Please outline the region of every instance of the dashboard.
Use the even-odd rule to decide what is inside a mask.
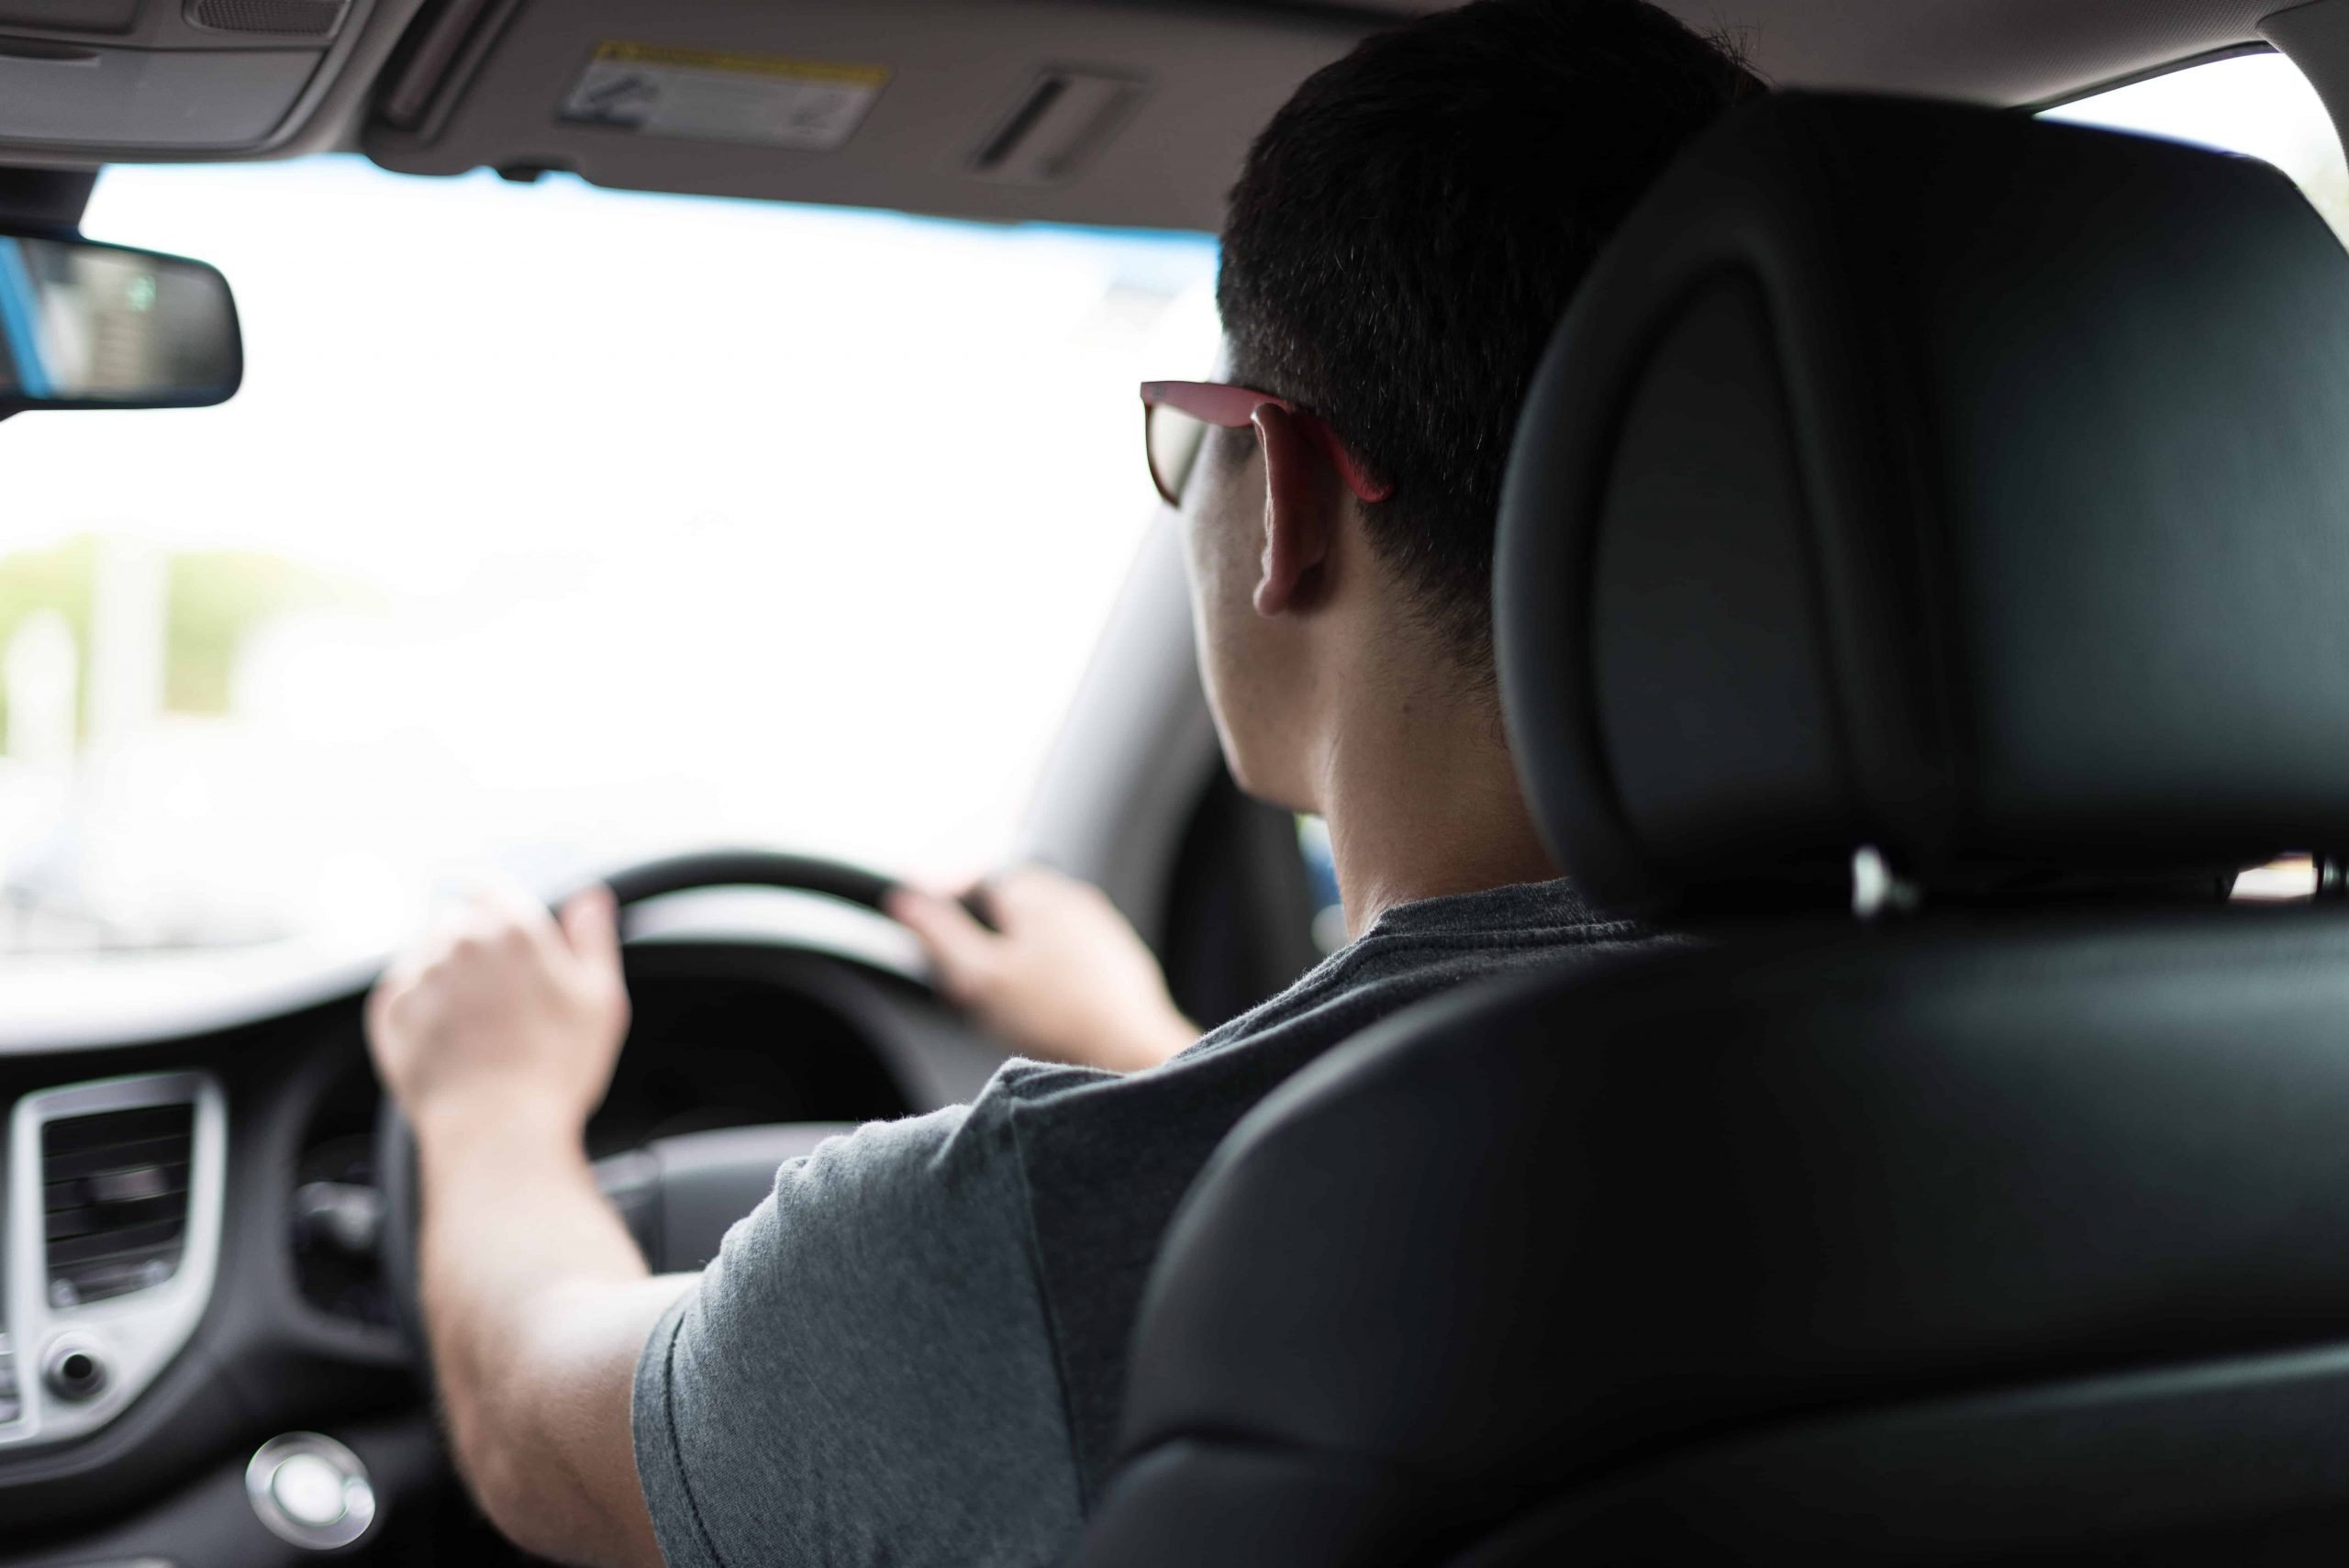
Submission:
[[[5,1568],[264,1568],[332,1551],[374,1562],[495,1561],[507,1554],[456,1488],[434,1430],[426,1387],[380,1257],[386,1186],[376,1166],[379,1103],[361,1036],[361,992],[350,988],[297,1006],[134,1043],[0,1051],[0,1555]],[[909,973],[823,947],[707,933],[630,941],[626,956],[634,1021],[610,1092],[588,1132],[600,1172],[624,1173],[649,1145],[686,1148],[738,1127],[885,1119],[971,1098],[1005,1057]]]

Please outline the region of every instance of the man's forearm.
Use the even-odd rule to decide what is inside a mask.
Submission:
[[[563,1560],[584,1562],[658,1562],[627,1446],[628,1396],[637,1348],[690,1276],[651,1277],[641,1252],[596,1186],[575,1129],[522,1107],[481,1106],[429,1113],[417,1123],[424,1203],[419,1269],[435,1373],[460,1464],[491,1518],[529,1549]]]

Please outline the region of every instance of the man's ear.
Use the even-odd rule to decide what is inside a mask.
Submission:
[[[1306,435],[1297,417],[1268,403],[1256,408],[1252,417],[1262,452],[1266,492],[1262,566],[1252,602],[1259,615],[1268,617],[1311,607],[1326,595],[1337,525],[1337,478],[1319,449]]]

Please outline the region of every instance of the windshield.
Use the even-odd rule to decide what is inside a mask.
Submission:
[[[1137,381],[1204,373],[1214,356],[1213,244],[1204,238],[987,228],[816,208],[599,192],[573,181],[410,180],[342,159],[233,168],[115,169],[102,178],[83,226],[92,237],[203,256],[235,284],[248,343],[244,390],[219,410],[23,417],[0,427],[9,492],[0,587],[6,759],[0,765],[0,951],[257,942],[293,935],[362,944],[397,940],[438,891],[492,866],[537,881],[664,850],[735,841],[801,848],[937,878],[976,873],[1007,851],[1038,766],[1156,502],[1140,452]]]

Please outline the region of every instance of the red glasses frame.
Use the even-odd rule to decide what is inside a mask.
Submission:
[[[1269,405],[1295,417],[1307,435],[1330,462],[1352,493],[1364,503],[1382,502],[1392,496],[1394,485],[1375,478],[1323,420],[1287,399],[1267,393],[1230,384],[1166,381],[1142,382],[1140,390],[1145,416],[1145,444],[1154,486],[1170,506],[1180,506],[1180,477],[1172,484],[1161,473],[1150,439],[1150,426],[1155,410],[1163,405],[1215,428],[1248,428],[1257,408]]]

